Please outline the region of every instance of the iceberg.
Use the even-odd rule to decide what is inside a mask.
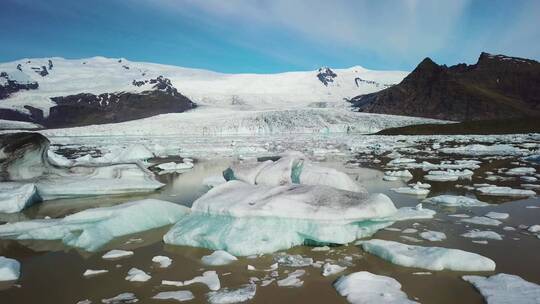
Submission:
[[[19,279],[20,273],[20,264],[17,260],[0,256],[0,281],[14,281]]]
[[[229,304],[240,303],[245,302],[255,297],[256,291],[256,284],[247,284],[237,289],[233,289],[225,288],[221,290],[209,292],[207,295],[209,303],[214,304]]]
[[[471,178],[472,174],[473,176],[473,171],[467,169],[461,170],[462,171],[458,170],[447,169],[446,171],[439,170],[429,171],[427,175],[424,176],[424,179],[431,181],[456,181],[459,179]]]
[[[129,202],[109,207],[95,208],[89,209],[58,219],[41,219],[11,223],[0,225],[0,238],[23,240],[29,239],[48,240],[61,240],[64,244],[90,251],[95,251],[113,239],[117,237],[151,229],[175,223],[189,212],[189,208],[169,202],[151,199]]]
[[[158,263],[160,268],[168,268],[172,263],[172,259],[166,256],[155,256],[152,258],[152,262],[157,263]]]
[[[183,282],[183,286],[187,286],[196,283],[201,283],[207,285],[207,286],[210,290],[215,291],[219,290],[221,287],[220,281],[216,271],[206,271],[200,276],[194,277],[193,279],[189,280]]]
[[[329,276],[334,275],[343,271],[348,267],[346,267],[334,264],[326,263],[325,263],[322,268],[322,275],[326,277],[327,276]]]
[[[37,202],[41,201],[41,197],[38,195],[36,186],[33,184],[27,183],[0,182],[0,213],[14,213],[19,212]]]
[[[514,189],[509,187],[491,186],[487,186],[485,187],[481,187],[476,190],[480,192],[480,193],[484,195],[497,196],[516,196],[520,197],[533,196],[537,195],[535,191],[531,190]]]
[[[347,174],[334,169],[319,166],[312,163],[302,154],[298,152],[289,152],[274,162],[270,160],[260,163],[246,163],[230,166],[224,173],[225,180],[240,180],[253,185],[279,186],[290,184],[317,185],[323,185],[333,187],[338,189],[356,192],[365,192],[365,189],[359,185],[350,177]]]
[[[372,220],[394,215],[397,211],[392,202],[386,195],[344,191],[326,186],[288,185],[273,187],[261,185],[251,185],[237,180],[233,180],[213,188],[193,203],[191,214],[179,220],[164,237],[165,244],[184,245],[226,251],[237,256],[269,253],[307,243],[314,244],[346,244],[359,238],[366,237],[391,224],[391,219],[378,222]]]
[[[488,206],[489,204],[476,199],[464,196],[444,195],[438,195],[440,196],[431,197],[423,200],[422,202],[441,205],[449,207],[479,207]]]
[[[461,219],[460,221],[462,222],[474,224],[479,225],[494,226],[498,226],[503,223],[502,222],[496,219],[480,216],[473,216],[475,217]]]
[[[493,212],[489,212],[484,216],[493,219],[503,220],[509,218],[509,214],[507,213],[495,212],[491,211]]]
[[[392,188],[391,190],[398,193],[411,195],[420,196],[425,196],[429,194],[430,190],[428,189],[422,188],[417,185],[415,185],[411,187],[404,187]]]
[[[192,292],[187,290],[181,290],[179,291],[172,291],[160,292],[152,297],[152,299],[165,300],[175,300],[180,302],[187,301],[191,300],[195,298]]]
[[[460,235],[467,238],[475,238],[486,239],[497,240],[501,240],[503,239],[501,235],[493,231],[484,231],[476,230],[472,230]]]
[[[434,242],[435,241],[441,241],[446,239],[446,234],[442,232],[434,231],[424,231],[419,234],[421,238]]]
[[[217,266],[226,265],[238,260],[236,257],[223,250],[217,250],[212,253],[212,254],[205,256],[204,255],[201,259],[204,264],[212,266]]]
[[[373,274],[366,271],[361,271],[340,277],[334,284],[335,288],[340,295],[346,297],[348,302],[354,304],[374,304],[379,303],[402,304],[408,304],[419,303],[408,299],[407,295],[401,290],[401,284],[393,278],[385,276]]]
[[[462,279],[474,285],[476,289],[478,289],[487,303],[492,303],[511,304],[515,303],[526,304],[532,304],[539,303],[540,297],[540,285],[527,281],[518,276],[503,273],[499,273],[490,277],[476,276],[463,276]]]
[[[281,287],[300,287],[302,286],[304,282],[298,278],[302,276],[307,272],[301,268],[300,270],[296,270],[288,275],[286,278],[277,281],[277,285]]]
[[[361,242],[362,248],[366,251],[392,263],[406,267],[412,267],[425,269],[435,271],[449,270],[458,271],[492,271],[496,268],[494,261],[481,255],[457,249],[452,249],[440,247],[427,247],[412,245],[408,245],[396,242],[376,239]]]
[[[128,272],[127,277],[126,275],[125,280],[133,282],[145,282],[151,279],[151,276],[139,269],[135,268],[131,268]]]

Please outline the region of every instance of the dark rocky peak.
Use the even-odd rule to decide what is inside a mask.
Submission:
[[[16,66],[17,70],[18,70],[22,72],[22,65],[21,64],[17,64],[17,68]]]
[[[146,84],[151,84],[153,90],[156,90],[164,92],[172,96],[180,95],[180,94],[175,87],[174,89],[174,87],[169,79],[162,76],[157,76],[159,77],[151,79],[136,81],[138,80],[133,80],[132,85],[139,87],[140,87]]]
[[[485,65],[500,64],[509,64],[507,63],[516,64],[538,64],[538,61],[523,58],[515,57],[508,56],[500,54],[493,54],[482,52],[479,57],[477,64],[479,66]]]
[[[328,84],[334,82],[334,78],[338,77],[337,76],[337,74],[327,67],[322,67],[318,69],[317,78],[326,86],[328,86]]]
[[[53,63],[51,59],[49,59],[48,62],[48,69],[51,70],[52,70],[53,66]]]
[[[30,90],[37,89],[39,85],[34,81],[29,81],[21,83],[14,79],[11,79],[9,75],[5,72],[0,72],[0,100],[8,98],[11,94],[23,90]]]
[[[49,74],[46,66],[42,66],[40,67],[31,67],[31,69],[35,71],[38,74],[43,77],[47,76]]]

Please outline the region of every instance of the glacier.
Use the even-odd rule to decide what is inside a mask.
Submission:
[[[111,207],[92,208],[58,219],[40,219],[17,222],[0,225],[0,238],[22,240],[32,239],[37,240],[61,240],[64,244],[90,251],[95,251],[110,241],[117,237],[147,230],[175,223],[190,212],[189,208],[176,204],[164,201],[151,199],[122,203]]]

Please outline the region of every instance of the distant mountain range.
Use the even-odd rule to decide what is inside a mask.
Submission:
[[[398,83],[406,76],[408,72],[396,71],[373,71],[357,66],[346,69],[333,69],[326,67],[313,71],[272,74],[226,74],[203,70],[149,63],[133,62],[123,59],[97,57],[85,59],[66,59],[53,57],[49,58],[26,59],[0,64],[0,120],[30,122],[49,128],[67,127],[128,121],[168,113],[178,113],[194,109],[198,105],[206,109],[245,111],[348,107],[346,100],[358,95],[375,92]]]
[[[399,84],[374,93],[358,95],[350,100],[354,108],[363,112],[391,114],[433,118],[446,120],[465,121],[540,116],[540,63],[534,60],[482,53],[479,58],[477,63],[472,65],[460,64],[449,67],[442,65],[438,65],[429,58],[425,59],[406,77]]]

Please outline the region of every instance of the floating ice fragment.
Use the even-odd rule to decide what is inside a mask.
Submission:
[[[493,212],[489,212],[484,216],[486,217],[494,219],[503,220],[508,218],[509,216],[509,214],[507,213]]]
[[[322,275],[325,276],[329,276],[334,275],[343,271],[348,267],[346,267],[334,264],[326,263],[325,263],[322,268]]]
[[[312,258],[304,257],[300,255],[281,254],[277,254],[273,256],[275,262],[284,266],[293,267],[305,267],[310,265],[314,262]]]
[[[440,196],[431,197],[423,200],[423,202],[435,204],[439,204],[444,206],[453,207],[481,207],[490,205],[486,203],[473,198],[463,196],[445,195],[438,195]]]
[[[298,278],[305,274],[305,270],[301,269],[295,271],[291,273],[285,278],[277,281],[278,286],[283,287],[300,287],[302,286],[304,282]]]
[[[155,256],[151,259],[154,263],[158,263],[160,268],[165,268],[169,267],[172,263],[172,259],[168,258],[170,257],[162,256]]]
[[[495,226],[502,224],[502,222],[498,220],[485,217],[481,216],[474,216],[474,217],[462,219],[459,221],[463,222],[480,225]]]
[[[0,256],[0,281],[14,281],[19,279],[20,273],[20,264],[17,260]]]
[[[458,271],[491,271],[495,269],[495,262],[492,260],[483,256],[457,249],[451,249],[439,247],[425,247],[412,245],[408,245],[392,241],[375,239],[361,242],[362,248],[366,251],[390,262],[401,266],[421,268],[429,270],[440,271],[444,269]]]
[[[540,285],[526,281],[520,277],[515,275],[500,273],[490,277],[474,276],[463,276],[463,280],[471,283],[479,290],[487,303],[514,304],[512,303],[529,304],[538,304],[540,297]]]
[[[214,266],[226,265],[238,260],[236,257],[227,252],[223,250],[217,250],[212,253],[212,254],[204,256],[201,259],[204,264]]]
[[[117,259],[126,257],[131,256],[134,254],[133,251],[119,250],[115,249],[108,252],[101,257],[104,259]]]
[[[431,241],[441,241],[446,239],[446,237],[445,233],[441,232],[433,231],[424,231],[419,234],[421,238]]]
[[[87,277],[90,276],[95,276],[101,274],[107,273],[109,271],[107,270],[97,270],[87,269],[83,274],[83,276]]]
[[[508,187],[490,186],[486,186],[488,187],[481,187],[477,189],[480,193],[484,195],[497,196],[520,196],[518,197],[532,196],[536,195],[535,191],[529,190],[515,189]]]
[[[194,299],[194,296],[192,292],[187,290],[181,290],[179,291],[173,291],[161,292],[153,296],[152,299],[167,300],[175,300],[180,302],[187,301]]]
[[[256,284],[247,284],[237,289],[233,289],[225,288],[221,290],[217,291],[212,291],[207,294],[208,298],[208,302],[212,304],[229,304],[245,302],[255,297],[256,291]]]
[[[151,279],[151,276],[139,269],[135,268],[131,268],[128,272],[127,277],[126,275],[125,280],[133,282],[145,282]]]
[[[472,230],[461,235],[461,236],[469,238],[479,238],[484,239],[501,240],[503,239],[501,235],[493,231],[486,231]]]
[[[377,275],[364,271],[360,271],[341,277],[333,284],[339,295],[347,297],[347,302],[354,304],[373,304],[380,303],[403,304],[419,303],[408,299],[407,295],[401,290],[401,284],[393,278],[385,276]]]
[[[102,303],[107,304],[125,304],[134,303],[138,302],[138,300],[135,295],[136,294],[130,293],[122,293],[112,298],[104,299],[101,300]]]
[[[194,283],[201,283],[207,285],[210,290],[215,291],[220,289],[221,287],[219,278],[216,272],[217,271],[207,271],[202,274],[202,276],[198,276],[190,280],[184,281],[183,283],[185,287]]]

